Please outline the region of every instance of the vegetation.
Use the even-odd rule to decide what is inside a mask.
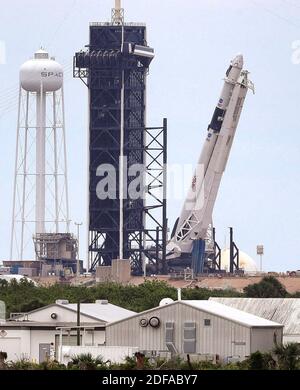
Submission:
[[[107,299],[112,303],[138,312],[152,308],[157,306],[162,298],[169,297],[175,300],[177,296],[176,289],[161,281],[146,281],[139,286],[129,285],[125,286],[114,283],[107,283],[99,284],[90,288],[56,284],[48,287],[38,287],[23,278],[19,283],[14,280],[9,283],[0,279],[0,300],[5,302],[8,316],[11,312],[26,312],[53,303],[58,299],[67,299],[71,302],[93,302],[97,299]],[[223,364],[215,364],[207,361],[197,362],[192,362],[178,358],[167,361],[163,360],[157,360],[153,361],[143,357],[127,357],[125,362],[121,364],[113,364],[109,361],[104,362],[101,357],[93,358],[90,354],[74,356],[67,367],[55,361],[50,361],[39,364],[31,362],[24,358],[16,362],[7,362],[7,354],[0,351],[0,369],[17,370],[114,370],[119,369],[124,370],[147,369],[159,370],[168,369],[222,370],[293,370],[300,369],[300,345],[295,343],[284,345],[276,345],[272,353],[255,352],[247,359],[242,362]],[[258,283],[246,287],[243,294],[233,290],[211,290],[204,288],[188,288],[182,289],[182,299],[207,299],[212,296],[229,297],[291,297],[281,283],[273,276],[266,276]],[[295,298],[300,296],[296,293]]]
[[[300,369],[300,344],[296,343],[289,343],[285,345],[277,345],[274,350],[274,353],[277,359],[277,363],[279,368],[285,370],[293,370]]]
[[[68,369],[83,370],[89,370],[106,369],[107,367],[103,360],[101,356],[95,357],[94,359],[90,353],[86,353],[88,354],[83,354],[75,356],[72,357],[71,361],[68,365]]]
[[[262,353],[258,351],[254,353],[245,361],[245,363],[248,367],[248,369],[253,370],[269,370],[276,369],[276,361],[273,357],[271,353]]]
[[[11,312],[27,312],[49,304],[53,303],[58,299],[67,299],[71,302],[93,302],[97,299],[107,299],[112,303],[137,312],[140,312],[157,306],[162,298],[169,297],[175,300],[177,297],[177,292],[175,288],[162,281],[146,281],[138,286],[132,285],[121,285],[114,283],[103,283],[89,288],[57,284],[45,287],[42,286],[38,287],[31,282],[23,278],[19,283],[14,280],[9,283],[4,280],[0,280],[0,300],[5,302],[8,317]],[[244,293],[240,293],[235,290],[226,289],[224,290],[213,290],[198,287],[182,289],[182,298],[195,300],[202,299],[207,299],[214,296],[218,297],[259,297],[263,298],[280,297],[298,297],[300,294],[289,295],[283,285],[274,276],[266,276],[258,283],[250,285],[244,288]]]
[[[169,297],[176,300],[177,294],[177,290],[164,282],[158,281],[147,281],[138,286],[130,285],[125,286],[114,283],[107,283],[99,284],[90,288],[56,284],[48,287],[36,287],[32,282],[22,279],[19,283],[14,280],[9,283],[4,280],[0,280],[0,300],[5,302],[8,317],[11,312],[27,312],[49,304],[53,303],[58,299],[67,299],[71,302],[77,302],[79,299],[82,302],[93,302],[97,299],[108,299],[110,303],[122,306],[122,307],[139,312],[157,306],[162,298]],[[231,290],[216,291],[200,288],[190,288],[188,289],[183,289],[182,294],[183,299],[207,299],[211,296],[241,296],[243,295]]]
[[[127,357],[124,363],[118,364],[113,364],[109,361],[104,362],[102,357],[93,358],[91,354],[84,354],[72,357],[71,361],[66,366],[55,361],[49,361],[39,364],[33,363],[26,359],[22,359],[16,362],[4,362],[0,369],[13,370],[107,370],[135,370],[139,369],[156,370],[167,370],[171,369],[176,370],[266,370],[300,370],[300,349],[299,344],[292,343],[285,345],[277,345],[271,353],[262,353],[258,351],[254,353],[246,360],[239,362],[224,364],[207,361],[190,362],[189,359],[185,360],[179,357],[175,357],[170,360],[157,359],[151,360],[147,358],[142,359],[142,366],[140,356],[131,357]]]
[[[261,298],[283,298],[288,296],[288,293],[283,285],[273,276],[266,276],[258,283],[250,285],[244,288],[244,292],[246,297]]]
[[[175,288],[162,281],[146,281],[138,286],[132,285],[121,285],[114,283],[103,283],[89,288],[57,284],[46,287],[41,286],[37,287],[32,282],[22,279],[19,283],[14,280],[9,283],[4,280],[0,280],[0,300],[5,302],[8,317],[11,312],[27,312],[49,304],[53,303],[58,299],[67,299],[71,302],[93,302],[97,299],[107,299],[112,303],[137,312],[143,311],[157,306],[162,298],[169,297],[175,300],[177,297],[177,292]],[[266,276],[258,283],[246,287],[243,294],[231,289],[220,290],[213,290],[198,287],[182,289],[182,298],[195,300],[202,299],[207,299],[210,297],[259,297],[263,298],[280,297],[288,297],[293,295],[289,295],[283,285],[274,276]],[[294,298],[300,295],[295,293]]]

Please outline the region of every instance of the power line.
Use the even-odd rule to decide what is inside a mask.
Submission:
[[[58,34],[59,32],[62,28],[73,13],[75,10],[77,6],[78,0],[73,0],[73,2],[69,9],[68,8],[68,12],[65,13],[62,20],[52,35],[51,38],[48,43],[47,48],[50,48],[52,45],[55,38]]]
[[[300,28],[300,25],[296,23],[290,19],[287,18],[281,15],[266,7],[259,3],[254,0],[250,0],[254,5],[261,8],[273,16],[274,16],[290,25],[291,25],[297,28]]]
[[[300,9],[300,6],[294,3],[292,3],[286,0],[280,0],[283,2],[286,4],[287,4],[294,7],[298,9]]]

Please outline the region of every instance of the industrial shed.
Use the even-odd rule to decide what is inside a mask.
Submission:
[[[150,355],[164,355],[168,352],[174,355],[182,355],[189,354],[194,358],[208,357],[212,360],[218,358],[222,361],[233,359],[242,360],[257,350],[264,352],[273,349],[275,341],[281,344],[282,340],[283,326],[279,324],[212,301],[179,300],[132,316],[128,318],[108,324],[106,328],[106,346],[125,346],[136,347],[141,351]]]
[[[283,343],[294,342],[300,343],[300,298],[210,298],[210,301],[214,301],[258,316],[284,325],[283,336]]]

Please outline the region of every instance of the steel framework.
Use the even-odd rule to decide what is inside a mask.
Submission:
[[[129,48],[136,45],[149,51],[146,41],[146,28],[143,24],[93,23],[90,27],[90,42],[88,50],[75,53],[73,76],[82,80],[89,89],[89,259],[89,266],[92,271],[97,265],[110,265],[112,260],[118,258],[131,258],[133,273],[140,274],[146,270],[146,262],[154,266],[156,272],[165,270],[165,253],[167,228],[166,211],[166,180],[165,165],[167,161],[166,147],[167,133],[167,120],[165,119],[162,127],[145,128],[146,90],[146,78],[151,60],[150,58],[130,55]],[[96,188],[103,173],[101,167],[110,165],[116,173],[116,196],[99,199]],[[129,172],[137,164],[144,167],[140,183],[142,197],[132,198],[128,190],[137,178]]]
[[[19,95],[19,100],[15,165],[13,205],[10,256],[10,260],[20,260],[33,257],[33,245],[32,238],[35,233],[50,232],[69,232],[69,215],[67,168],[67,162],[63,86],[59,91],[43,93],[42,98],[45,109],[45,123],[41,126],[38,122],[38,111],[37,106],[40,98],[38,93],[25,91],[20,84]],[[42,180],[43,198],[42,208],[37,206],[38,202],[37,195],[41,186]],[[43,157],[45,166],[41,173],[37,161],[39,156]],[[43,133],[42,148],[39,142],[41,131]]]
[[[236,272],[240,271],[239,264],[239,249],[235,243],[233,239],[233,229],[232,227],[228,228],[230,229],[230,272],[232,275],[235,271]]]

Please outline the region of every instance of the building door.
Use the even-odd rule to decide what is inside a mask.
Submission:
[[[232,356],[235,358],[244,359],[246,355],[246,344],[245,335],[244,335],[242,330],[238,327],[234,326],[233,328],[232,351]]]
[[[235,341],[234,346],[234,351],[233,355],[238,357],[242,359],[245,358],[246,354],[246,342],[242,341]]]
[[[50,356],[50,344],[46,344],[42,343],[44,344],[39,344],[39,363],[45,362],[45,361],[49,360]]]

